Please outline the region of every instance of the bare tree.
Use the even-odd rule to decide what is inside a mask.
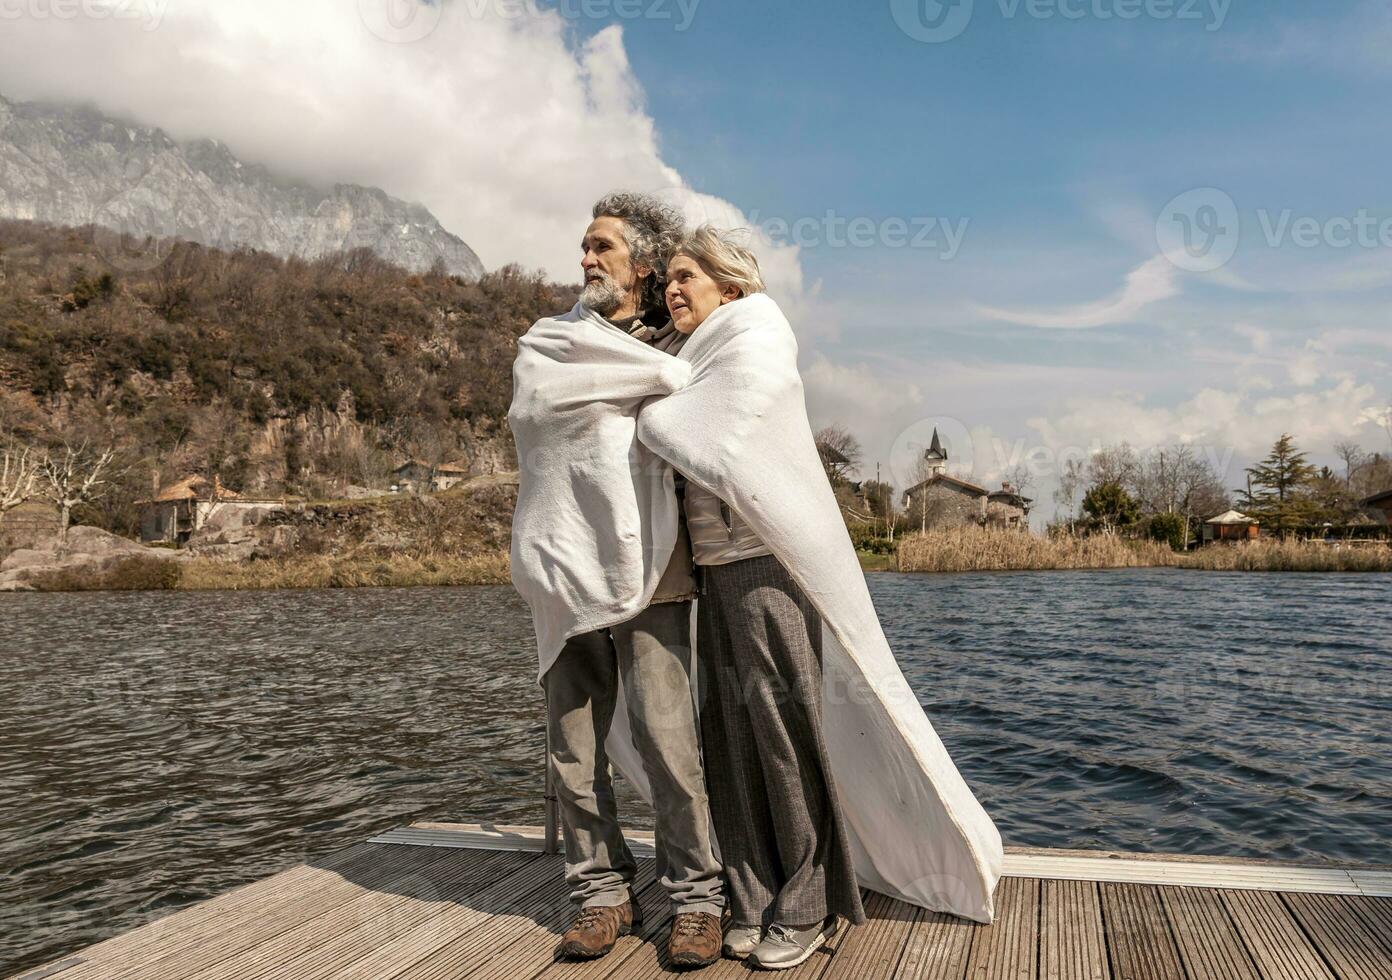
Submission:
[[[814,437],[816,446],[829,479],[834,485],[847,480],[850,473],[857,469],[861,459],[862,450],[859,442],[850,432],[840,425],[832,425],[819,430]]]
[[[1107,483],[1115,483],[1131,491],[1136,488],[1140,467],[1140,462],[1133,448],[1127,442],[1119,445],[1103,447],[1093,454],[1088,467],[1088,482],[1091,487]]]
[[[1084,464],[1079,460],[1071,457],[1065,460],[1058,479],[1058,485],[1053,495],[1054,503],[1067,508],[1070,533],[1073,533],[1076,516],[1076,503],[1078,494],[1084,483],[1086,474]]]
[[[89,442],[84,440],[76,449],[64,441],[61,453],[55,452],[45,457],[41,464],[44,487],[41,493],[59,508],[59,542],[66,545],[73,507],[95,501],[110,489],[110,479],[116,475],[113,465],[117,451],[112,447],[99,452],[89,449]]]
[[[1345,488],[1352,487],[1353,473],[1363,465],[1366,455],[1358,444],[1352,442],[1344,441],[1335,445],[1334,449],[1335,455],[1345,464]]]
[[[0,452],[0,517],[37,495],[42,457],[28,447],[20,447],[16,445],[6,445]]]
[[[1005,479],[1017,493],[1024,497],[1034,486],[1034,473],[1028,464],[1021,462],[1012,467],[1007,473]]]

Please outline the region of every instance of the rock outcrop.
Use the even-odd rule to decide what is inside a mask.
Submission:
[[[0,591],[23,591],[33,589],[35,580],[55,574],[72,573],[91,575],[103,573],[127,560],[178,561],[186,556],[168,549],[151,548],[95,527],[75,526],[69,529],[66,544],[60,544],[57,537],[50,538],[31,548],[22,548],[12,552],[0,564]]]
[[[400,200],[377,188],[348,184],[317,188],[276,177],[265,168],[240,161],[227,147],[213,138],[177,143],[161,130],[106,116],[91,107],[8,102],[0,95],[0,216],[70,226],[93,224],[115,231],[108,244],[114,264],[159,261],[158,251],[134,249],[119,236],[178,238],[224,248],[251,247],[284,256],[317,257],[331,252],[366,247],[384,259],[418,273],[441,261],[448,272],[472,280],[484,273],[480,260],[465,242],[444,228],[425,206]]]

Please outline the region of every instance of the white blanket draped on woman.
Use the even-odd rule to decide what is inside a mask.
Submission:
[[[888,646],[809,429],[792,330],[773,300],[760,293],[720,307],[705,320],[674,359],[623,333],[580,305],[565,316],[539,321],[519,343],[510,420],[517,443],[521,475],[512,546],[512,580],[533,611],[543,676],[569,636],[624,621],[646,606],[670,557],[678,526],[672,467],[717,495],[754,528],[815,604],[823,619],[825,735],[861,885],[916,904],[987,923],[993,919],[993,894],[1003,863],[1000,835],[948,756]],[[608,744],[612,760],[646,796],[647,785],[619,708]]]

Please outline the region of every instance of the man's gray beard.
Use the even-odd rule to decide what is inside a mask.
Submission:
[[[580,295],[580,301],[588,308],[602,316],[608,317],[620,308],[624,299],[624,293],[611,278],[605,276],[585,284]]]

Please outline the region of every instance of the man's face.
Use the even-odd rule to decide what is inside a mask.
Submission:
[[[582,268],[585,283],[580,298],[586,306],[603,316],[612,315],[624,305],[625,300],[637,293],[636,286],[639,280],[651,274],[651,270],[634,264],[627,244],[623,236],[624,221],[607,215],[594,219],[582,239]]]

